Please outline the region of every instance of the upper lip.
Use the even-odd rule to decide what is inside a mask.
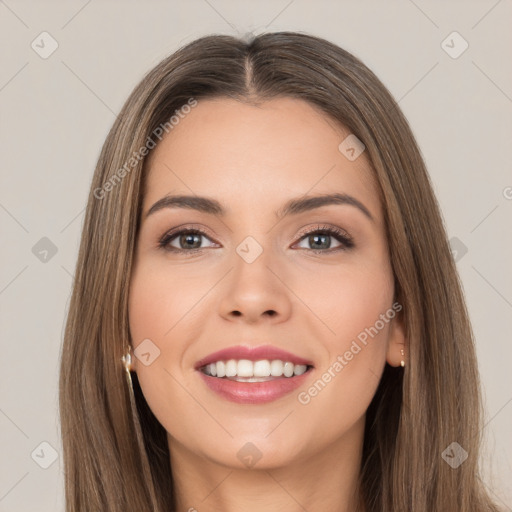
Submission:
[[[297,364],[313,366],[312,362],[275,346],[269,344],[265,345],[255,346],[239,345],[226,348],[216,352],[212,353],[198,361],[195,365],[196,371],[208,364],[220,361],[224,361],[232,359],[238,360],[243,359],[254,361],[263,360],[274,360],[278,359],[286,362],[288,361]]]

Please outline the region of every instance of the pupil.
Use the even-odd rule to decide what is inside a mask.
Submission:
[[[187,245],[188,242],[191,242],[193,245],[194,238],[197,240],[199,240],[199,235],[195,234],[188,234],[186,235],[182,235],[181,240],[184,245]],[[200,246],[200,241],[199,244]]]
[[[313,240],[314,240],[313,246],[314,244],[318,249],[319,245],[315,243],[322,238],[327,239],[327,241],[324,248],[329,248],[330,246],[329,235],[313,235],[310,237],[310,241]],[[321,243],[320,246],[322,245]]]

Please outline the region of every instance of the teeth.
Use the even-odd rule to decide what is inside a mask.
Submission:
[[[261,382],[273,379],[271,377],[289,377],[301,375],[307,371],[307,365],[295,365],[291,362],[279,360],[259,360],[254,362],[249,360],[236,360],[232,359],[227,361],[220,361],[206,365],[202,370],[206,375],[215,376],[220,378],[225,377],[247,382]]]
[[[237,364],[237,368],[236,375],[239,377],[251,377],[255,376],[253,368],[254,366],[252,361],[248,360],[239,360]]]
[[[271,375],[274,376],[281,376],[283,373],[283,364],[281,360],[273,360],[270,364]]]
[[[210,364],[209,366],[211,367],[215,367],[216,369],[216,376],[219,377],[224,377],[226,374],[225,362],[219,361],[219,362]],[[210,373],[211,376],[214,373]]]
[[[271,375],[271,366],[269,361],[267,360],[261,360],[253,363],[253,375],[256,377],[267,377]]]
[[[283,373],[285,377],[291,377],[294,373],[294,367],[293,363],[289,362],[287,362],[284,364]]]
[[[237,370],[237,362],[234,360],[229,360],[228,362],[227,360],[225,367],[226,377],[231,377],[236,376]]]

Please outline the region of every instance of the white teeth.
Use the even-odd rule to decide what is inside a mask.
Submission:
[[[293,363],[289,362],[284,363],[284,367],[283,372],[285,377],[290,377],[293,375],[294,371],[294,367]]]
[[[273,360],[270,365],[271,373],[272,376],[282,376],[283,372],[283,365],[282,361],[278,360]]]
[[[206,375],[215,376],[219,378],[225,377],[232,378],[236,378],[240,377],[240,381],[251,382],[256,382],[270,380],[274,377],[289,377],[301,375],[307,371],[307,365],[295,365],[290,361],[285,362],[281,360],[259,360],[255,362],[243,359],[239,360],[232,359],[227,361],[220,361],[206,365],[202,370]]]
[[[220,361],[216,363],[212,363],[212,365],[216,366],[216,376],[219,377],[224,377],[226,374],[225,363],[222,361]]]
[[[225,368],[226,377],[231,377],[236,376],[237,370],[237,362],[234,360],[230,360],[226,362]]]
[[[295,365],[294,370],[294,375],[300,375],[306,372],[307,368],[307,365]]]
[[[270,362],[267,360],[262,360],[254,362],[253,367],[253,373],[254,377],[266,377],[270,376],[271,372],[270,367]]]
[[[253,375],[253,362],[249,360],[239,360],[237,364],[237,370],[236,375],[240,377],[252,377]]]

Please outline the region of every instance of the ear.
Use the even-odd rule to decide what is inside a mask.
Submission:
[[[408,345],[405,334],[405,325],[402,311],[400,311],[390,322],[388,345],[386,360],[392,367],[400,367],[402,359],[407,364]]]

